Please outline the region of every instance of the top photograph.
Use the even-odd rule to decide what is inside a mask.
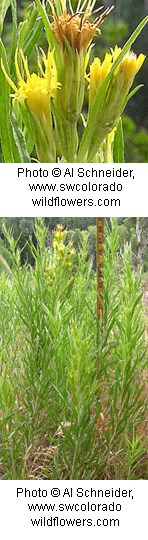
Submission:
[[[148,110],[147,106],[148,96],[148,36],[148,0],[98,0],[35,0],[31,2],[27,0],[0,0],[0,163],[148,163]]]

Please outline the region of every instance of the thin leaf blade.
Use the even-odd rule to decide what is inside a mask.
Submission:
[[[116,134],[115,136],[113,154],[115,163],[124,163],[124,138],[123,134],[122,121],[120,117],[120,119],[117,128]]]

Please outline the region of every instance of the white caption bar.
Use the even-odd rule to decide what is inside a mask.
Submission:
[[[26,538],[31,540],[44,538],[53,539],[60,538],[66,540],[78,538],[79,539],[85,538],[85,540],[92,538],[96,540],[100,538],[104,540],[123,540],[133,538],[145,538],[147,513],[146,506],[146,493],[147,483],[143,481],[79,481],[22,481],[13,480],[15,481],[3,481],[0,486],[1,502],[1,530],[3,538],[12,538],[26,540]]]
[[[81,216],[103,216],[110,217],[131,216],[147,217],[147,201],[148,190],[147,186],[148,164],[69,164],[65,163],[59,164],[0,164],[0,217],[15,216],[25,217],[42,216],[51,216],[55,217],[68,216]]]

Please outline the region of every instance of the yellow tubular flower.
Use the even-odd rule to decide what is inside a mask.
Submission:
[[[124,73],[125,82],[126,80],[128,83],[129,88],[132,84],[136,75],[142,66],[145,59],[145,55],[141,53],[138,57],[132,52],[128,52],[130,53],[127,53],[115,71],[115,75],[120,75],[120,73]]]
[[[106,57],[102,63],[98,60],[95,59],[90,67],[89,83],[89,105],[90,119],[94,114],[94,122],[95,128],[92,136],[88,154],[85,149],[85,159],[92,161],[102,144],[114,127],[116,127],[125,107],[129,97],[130,97],[129,93],[135,77],[142,65],[146,57],[142,53],[138,57],[132,52],[128,51],[115,68],[114,67],[114,63],[122,50],[116,46],[114,50],[111,49],[111,53]],[[78,157],[80,161],[83,159],[83,152],[79,151]],[[110,143],[108,139],[108,148]],[[101,93],[101,86],[103,87]],[[85,133],[84,135],[84,142],[85,140]]]
[[[57,89],[60,85],[57,81],[57,73],[53,51],[48,50],[47,57],[42,50],[42,61],[44,69],[38,59],[38,64],[39,74],[34,73],[30,74],[27,59],[25,58],[22,49],[20,51],[23,67],[23,76],[20,71],[18,61],[18,50],[16,50],[15,59],[15,66],[18,84],[16,86],[7,73],[2,62],[2,68],[7,81],[14,91],[15,92],[12,97],[20,103],[22,107],[27,108],[26,112],[24,110],[23,121],[28,124],[25,114],[29,114],[33,140],[36,148],[37,156],[40,162],[54,162],[56,158],[56,150],[53,131],[53,123],[50,102],[52,97],[55,101]]]
[[[66,245],[64,242],[66,238],[67,234],[67,230],[63,230],[63,226],[59,224],[58,224],[56,230],[53,235],[53,246],[55,261],[57,260],[59,264],[59,261],[63,266],[60,268],[72,268],[72,265],[75,254],[75,249],[72,242],[70,242]]]
[[[18,50],[16,50],[15,59],[15,64],[16,72],[18,83],[18,88],[14,83],[8,75],[2,63],[2,67],[3,71],[8,82],[14,91],[15,93],[13,96],[15,100],[18,100],[21,105],[25,105],[25,101],[27,101],[29,107],[36,115],[41,122],[43,117],[47,118],[49,111],[50,99],[51,97],[56,98],[56,90],[59,85],[57,81],[57,76],[55,63],[53,53],[54,52],[48,51],[47,57],[42,50],[42,56],[45,69],[44,71],[39,61],[38,64],[41,74],[41,76],[34,73],[30,75],[29,71],[27,59],[25,58],[22,49],[20,52],[24,68],[25,76],[25,81],[20,72],[18,62]]]
[[[116,82],[116,98],[118,94],[118,101],[117,105],[121,106],[120,105],[121,101],[123,97],[125,98],[128,93],[131,86],[137,73],[140,69],[144,61],[145,57],[142,53],[138,57],[132,52],[128,52],[125,56],[121,61],[118,66],[114,72],[114,77],[111,83],[112,87],[115,80]],[[104,60],[101,65],[100,58],[95,58],[93,62],[90,67],[89,83],[89,109],[91,108],[95,98],[96,94],[100,87],[103,81],[110,71],[114,63],[121,51],[121,49],[116,46],[114,50],[111,48],[111,53],[107,53]],[[117,93],[119,89],[119,94]]]
[[[90,67],[90,77],[89,98],[89,107],[91,106],[93,102],[97,92],[99,89],[103,81],[108,74],[111,68],[112,64],[112,58],[111,54],[107,53],[103,62],[101,66],[101,62],[99,58],[95,58],[93,62]]]

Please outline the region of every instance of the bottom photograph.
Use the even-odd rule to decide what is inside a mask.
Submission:
[[[147,246],[148,218],[131,217],[121,218],[69,218],[10,218],[0,218],[0,480],[137,480],[147,478],[146,399],[147,348],[148,344],[147,324],[148,290],[148,255]]]

